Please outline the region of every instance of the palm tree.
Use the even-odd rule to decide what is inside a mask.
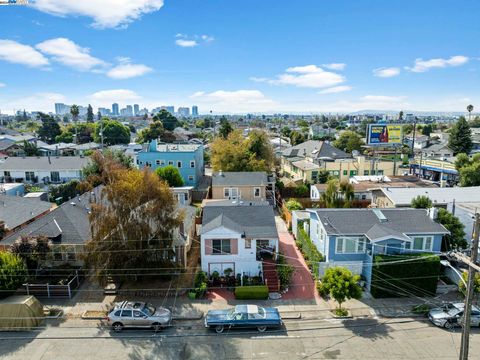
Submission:
[[[343,197],[344,201],[344,207],[348,208],[351,207],[351,204],[354,198],[354,185],[349,182],[345,180],[341,182],[339,186],[339,190]]]
[[[471,119],[471,113],[474,109],[474,106],[470,104],[470,105],[467,106],[467,110],[469,114],[469,123]]]
[[[75,128],[75,143],[78,144],[78,139],[77,126],[77,122],[79,113],[79,109],[78,105],[73,104],[70,108],[70,113],[71,113]]]
[[[338,180],[336,179],[332,179],[327,182],[327,186],[325,190],[321,195],[321,201],[324,202],[326,208],[334,208],[338,207],[339,202],[338,185]]]

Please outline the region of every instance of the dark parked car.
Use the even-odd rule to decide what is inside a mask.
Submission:
[[[255,328],[260,332],[264,332],[270,327],[279,327],[283,324],[277,308],[265,308],[254,305],[238,305],[234,308],[221,310],[209,310],[205,318],[205,327],[212,328],[218,333],[222,333],[225,329],[236,328]]]
[[[112,327],[115,332],[119,332],[123,330],[123,328],[151,328],[156,331],[158,331],[166,327],[171,323],[172,317],[170,310],[160,307],[156,307],[150,304],[142,302],[131,302],[125,301],[120,303],[115,304],[114,308],[110,311],[107,317],[108,324]]]
[[[452,327],[460,326],[463,320],[464,310],[464,303],[445,303],[442,307],[431,309],[428,314],[428,317],[431,322],[437,326],[442,327],[449,329],[454,328]],[[471,315],[471,326],[480,326],[480,310],[476,306],[472,306]]]

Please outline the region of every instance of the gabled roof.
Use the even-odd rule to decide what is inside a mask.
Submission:
[[[410,239],[404,234],[389,227],[379,224],[375,224],[365,233],[366,237],[370,239],[373,242],[381,240],[387,238],[393,238],[405,241],[410,241]]]
[[[217,172],[212,175],[212,186],[266,186],[268,182],[268,178],[266,172]]]
[[[25,223],[46,212],[51,208],[52,204],[47,202],[36,199],[13,196],[0,195],[0,220],[4,221],[7,229],[13,229]]]
[[[351,155],[339,149],[338,149],[326,142],[322,141],[310,140],[292,147],[286,149],[282,151],[282,156],[290,158],[293,157],[310,157],[316,159],[328,158],[333,160],[338,159],[350,158]]]
[[[100,199],[100,194],[102,187],[97,187],[92,192],[88,192],[82,195],[64,203],[55,209],[31,223],[25,227],[1,240],[0,244],[11,244],[17,239],[22,236],[45,236],[50,238],[54,238],[61,234],[61,244],[82,244],[91,239],[90,224],[88,217],[90,209],[90,203]]]
[[[80,170],[90,162],[89,157],[71,156],[45,157],[47,156],[37,157],[7,157],[4,161],[0,161],[0,171],[51,171],[74,170]]]
[[[244,233],[247,238],[278,238],[276,227],[274,214],[272,206],[255,206],[240,205],[236,206],[208,206],[203,209],[202,230],[202,235],[217,228],[224,227],[240,234]]]
[[[400,234],[447,234],[448,232],[441,224],[437,223],[430,218],[425,209],[397,208],[385,208],[380,209],[309,209],[310,212],[316,214],[328,234],[335,235],[367,235],[368,232],[373,238],[379,238],[390,232],[396,237]]]

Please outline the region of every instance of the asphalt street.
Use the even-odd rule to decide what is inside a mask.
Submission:
[[[460,340],[460,330],[448,331],[435,327],[424,319],[358,319],[346,320],[306,318],[285,321],[285,327],[278,330],[271,330],[261,334],[252,330],[232,330],[220,335],[204,328],[202,320],[174,323],[171,328],[155,333],[149,330],[125,330],[118,334],[105,327],[98,321],[72,319],[56,324],[48,324],[36,330],[27,332],[0,332],[0,359],[66,359],[73,360],[100,359],[133,360],[148,359],[340,359],[457,359]],[[480,359],[480,331],[474,329],[470,349],[471,359]]]

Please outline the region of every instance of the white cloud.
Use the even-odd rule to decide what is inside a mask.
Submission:
[[[194,47],[198,45],[197,41],[193,40],[177,39],[175,42],[175,44],[181,47]]]
[[[404,67],[408,70],[415,72],[425,72],[433,68],[440,68],[460,66],[465,64],[469,61],[468,57],[460,55],[456,55],[458,56],[453,56],[447,59],[439,58],[424,60],[420,58],[416,59],[413,67]]]
[[[31,67],[46,67],[49,63],[48,59],[39,52],[29,45],[25,45],[12,40],[0,40],[0,59],[8,62],[22,64]]]
[[[75,0],[71,1],[59,0],[36,0],[30,5],[39,10],[54,15],[63,17],[70,16],[85,16],[94,19],[93,26],[99,28],[114,28],[120,26],[126,26],[127,24],[140,18],[142,15],[157,11],[164,5],[164,0]]]
[[[200,35],[195,35],[189,36],[191,35],[181,33],[177,33],[175,36],[176,39],[175,42],[176,45],[182,47],[194,47],[203,44],[211,42],[215,40],[213,36],[207,35],[206,34]]]
[[[204,108],[209,108],[217,112],[256,112],[273,110],[277,105],[274,101],[268,98],[259,90],[239,90],[233,91],[220,90],[208,93],[203,91],[197,92],[189,97],[193,99]]]
[[[6,87],[6,84],[4,83],[0,83],[0,88]]]
[[[113,102],[121,102],[136,101],[142,98],[135,92],[131,90],[125,89],[113,89],[111,90],[104,90],[96,92],[92,94],[87,98],[91,100],[91,102],[97,105],[106,105],[110,106]]]
[[[345,85],[341,86],[338,86],[329,88],[319,91],[319,94],[331,94],[343,92],[349,91],[353,88],[350,86]]]
[[[345,69],[346,65],[345,63],[333,63],[329,64],[323,64],[322,66],[327,69],[331,70],[335,70],[340,71]]]
[[[54,112],[54,103],[59,102],[66,102],[66,99],[64,95],[59,93],[45,92],[39,92],[31,95],[18,98],[12,98],[8,99],[0,98],[0,108],[7,110],[11,110],[13,114],[13,110],[26,109],[30,111]]]
[[[140,64],[132,64],[130,58],[126,57],[118,57],[117,59],[120,63],[120,64],[111,69],[107,72],[107,76],[113,79],[127,79],[135,77],[142,76],[154,70],[146,65]]]
[[[250,79],[257,82],[266,82],[275,85],[291,85],[299,87],[312,88],[321,88],[334,86],[344,82],[345,78],[344,76],[334,72],[326,71],[315,65],[308,65],[304,66],[300,66],[290,67],[286,69],[285,73],[279,75],[274,79],[261,78],[255,77]]]
[[[54,39],[50,39],[36,45],[36,48],[46,54],[52,56],[53,60],[75,69],[85,71],[97,69],[106,65],[108,65],[103,61],[88,54],[91,51],[87,48],[83,48],[67,38],[56,38]]]
[[[381,68],[378,68],[373,70],[373,72],[374,76],[378,77],[382,77],[385,78],[394,77],[399,75],[401,70],[397,67],[385,67]]]

